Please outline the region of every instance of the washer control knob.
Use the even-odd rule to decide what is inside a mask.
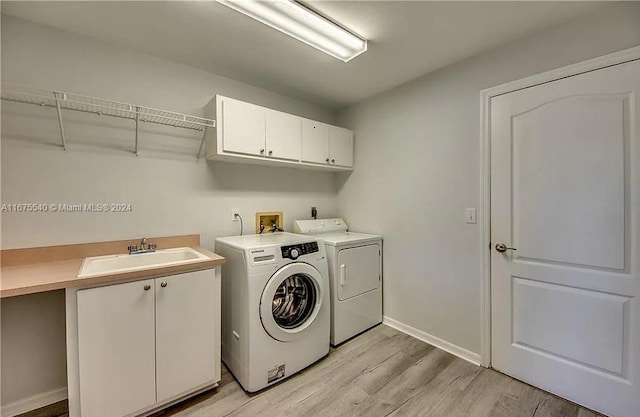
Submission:
[[[292,250],[291,248],[290,255],[293,260],[294,260],[298,258],[300,254],[298,250],[298,249],[293,248]]]

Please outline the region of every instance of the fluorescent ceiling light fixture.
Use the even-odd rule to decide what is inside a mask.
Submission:
[[[349,61],[367,50],[367,40],[360,38],[295,1],[287,0],[216,0],[220,3],[246,15],[332,56],[345,62]]]

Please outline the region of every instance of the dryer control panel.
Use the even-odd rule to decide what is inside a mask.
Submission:
[[[294,260],[296,260],[299,256],[319,252],[318,243],[315,241],[311,242],[284,246],[281,247],[282,257]]]
[[[296,220],[294,223],[294,233],[307,234],[313,234],[327,232],[346,232],[348,228],[345,222],[342,218],[332,218],[328,219],[306,220]]]

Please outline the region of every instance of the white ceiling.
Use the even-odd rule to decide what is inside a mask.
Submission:
[[[134,48],[142,52],[176,61],[287,95],[333,108],[338,108],[369,97],[422,75],[530,33],[568,20],[603,5],[595,2],[517,2],[347,1],[313,1],[312,7],[369,40],[369,51],[348,63],[344,63],[213,1],[178,2],[152,1],[131,2],[85,1],[18,2],[2,1],[2,12],[14,16]]]

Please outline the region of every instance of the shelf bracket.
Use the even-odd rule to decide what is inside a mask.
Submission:
[[[54,96],[56,100],[56,107],[58,119],[61,138],[62,147],[66,152],[66,141],[64,128],[61,111],[60,100],[64,100],[66,98],[64,93],[62,93],[54,92]]]
[[[202,137],[197,155],[197,160],[199,160],[203,149],[204,144],[207,131],[207,127],[206,125],[203,129],[203,132]]]
[[[135,156],[139,156],[138,149],[139,128],[139,115],[140,111],[139,107],[134,108],[136,112],[135,119],[135,148],[134,150]]]

